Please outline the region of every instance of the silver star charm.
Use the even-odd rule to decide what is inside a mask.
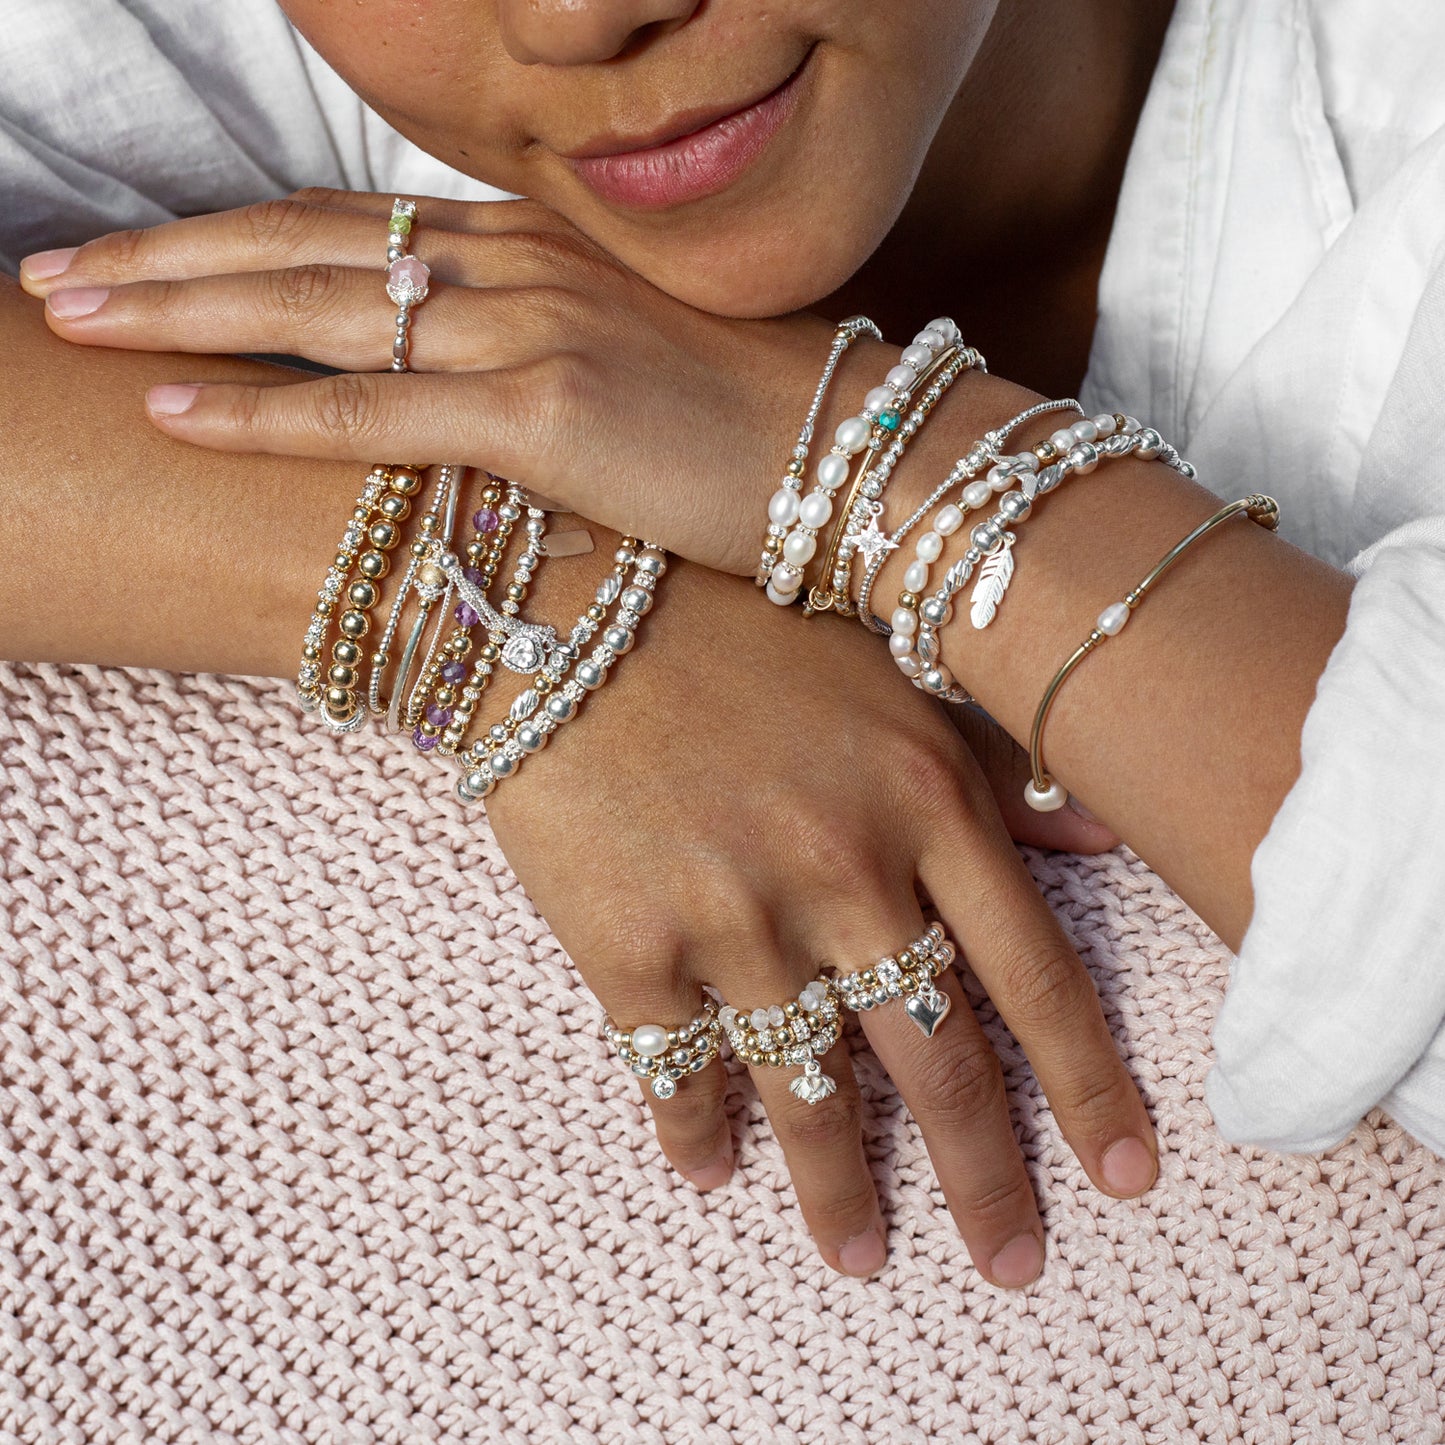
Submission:
[[[876,514],[866,529],[859,534],[857,545],[857,552],[865,557],[869,564],[881,553],[897,549],[899,544],[893,541],[879,529]]]

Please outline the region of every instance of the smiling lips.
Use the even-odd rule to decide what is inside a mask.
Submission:
[[[568,166],[601,199],[637,209],[659,210],[718,193],[732,184],[761,154],[790,117],[798,101],[803,64],[776,90],[742,109],[705,124],[699,129],[663,143],[610,154],[568,158]]]

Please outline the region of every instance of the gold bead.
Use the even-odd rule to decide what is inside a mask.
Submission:
[[[458,658],[464,657],[471,649],[473,645],[472,640],[469,635],[463,634],[454,639],[451,649],[452,654]]]
[[[600,604],[594,603],[588,606],[586,614],[591,621],[601,622],[605,616],[605,610]]]
[[[443,686],[436,691],[434,698],[437,705],[443,707],[451,706],[455,698],[454,690],[449,686]]]
[[[390,493],[382,498],[378,508],[383,517],[392,522],[399,522],[405,519],[410,513],[411,505],[406,496]]]
[[[436,725],[425,719],[419,725],[418,729],[423,736],[432,737],[437,737],[439,730]]]
[[[389,653],[383,651],[379,651],[373,654],[372,663],[374,668],[379,669],[385,669],[390,663],[390,658]]]
[[[490,486],[484,488],[480,498],[485,504],[490,505],[496,502],[500,499],[501,493],[496,487]]]
[[[443,585],[446,579],[444,570],[436,562],[425,562],[418,568],[417,579],[420,584],[429,587],[438,587]]]
[[[410,545],[410,552],[413,557],[418,558],[425,556],[430,549],[428,543],[423,540],[419,539],[414,541]]]
[[[320,648],[313,644],[308,644],[303,649],[302,656],[304,661],[310,662],[319,660],[320,656]]]
[[[325,600],[319,601],[315,609],[315,613],[317,617],[323,620],[328,620],[333,616],[335,609],[335,605],[334,601]]]
[[[385,550],[394,546],[399,538],[399,530],[393,522],[383,520],[376,522],[370,527],[368,535],[373,545],[380,549]]]
[[[361,651],[355,642],[344,637],[334,644],[331,657],[337,662],[354,667],[361,659]]]
[[[339,626],[342,632],[346,637],[357,639],[364,637],[369,630],[370,621],[365,613],[352,610],[343,613],[339,620]]]
[[[533,681],[532,686],[535,691],[541,695],[549,694],[553,690],[554,684],[552,679],[544,674],[539,674]]]
[[[364,577],[374,580],[379,580],[385,576],[389,569],[389,562],[384,553],[376,551],[369,551],[362,554],[357,563],[358,569]]]
[[[355,698],[349,689],[333,686],[327,688],[324,695],[324,702],[328,712],[340,720],[344,720],[355,710]]]
[[[511,601],[520,602],[524,600],[526,596],[526,587],[518,583],[511,583],[506,590],[506,595]]]
[[[800,1011],[799,1005],[795,1002],[790,1002],[784,1005],[784,1010],[786,1018],[796,1018]]]
[[[916,610],[919,603],[919,599],[917,595],[910,592],[903,592],[899,598],[899,606],[909,610]]]
[[[482,560],[486,550],[485,545],[474,541],[466,549],[465,553],[467,560],[474,563]]]
[[[794,477],[802,476],[804,469],[804,462],[798,459],[789,460],[787,467],[787,474]]]
[[[414,494],[419,488],[421,484],[421,478],[419,473],[415,468],[408,466],[394,468],[390,484],[393,491],[400,494],[405,498]]]
[[[1057,459],[1057,451],[1050,442],[1042,442],[1031,449],[1042,464],[1049,465]]]
[[[366,507],[359,506],[353,510],[353,519],[359,522],[365,522],[368,518],[370,514]]]
[[[348,597],[353,606],[364,609],[368,609],[375,605],[378,595],[377,587],[370,581],[363,578],[352,583],[348,590]]]
[[[349,570],[351,566],[354,554],[350,555],[344,552],[339,552],[334,560],[334,566],[336,570],[344,572]]]
[[[489,663],[497,661],[500,657],[500,648],[495,644],[488,642],[479,650],[479,655],[482,660]]]
[[[351,690],[356,686],[357,674],[354,668],[345,664],[337,663],[331,667],[328,673],[328,680],[334,687]]]
[[[771,536],[766,541],[764,549],[769,555],[776,556],[781,552],[783,544],[783,539]]]

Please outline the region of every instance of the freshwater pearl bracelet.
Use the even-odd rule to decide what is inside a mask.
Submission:
[[[1042,746],[1043,730],[1059,689],[1084,658],[1107,639],[1121,632],[1135,609],[1159,579],[1189,547],[1232,517],[1242,514],[1269,531],[1277,530],[1280,512],[1276,500],[1264,494],[1254,494],[1222,507],[1174,546],[1124,599],[1105,608],[1099,615],[1095,627],[1054,676],[1039,705],[1032,724],[1029,749],[1031,778],[1023,793],[1028,806],[1039,812],[1056,811],[1068,802],[1068,791],[1044,770]]]
[[[793,502],[784,502],[785,491],[775,494],[780,524],[788,528],[782,544],[781,559],[772,569],[766,593],[776,605],[791,606],[802,588],[804,570],[817,552],[817,535],[833,515],[835,494],[849,481],[856,457],[859,476],[866,471],[886,438],[901,426],[900,396],[907,394],[941,354],[959,344],[958,326],[950,318],[937,318],[901,353],[899,363],[889,370],[882,384],[866,393],[862,410],[841,423],[835,430],[833,446],[817,465],[815,490],[799,502],[795,492],[786,492]],[[788,516],[794,501],[798,511]],[[770,503],[770,517],[776,516]]]
[[[957,460],[945,479],[899,528],[893,532],[876,556],[870,559],[860,588],[858,613],[861,623],[877,635],[888,636],[891,629],[871,613],[871,594],[888,552],[897,549],[914,528],[960,481],[969,482],[990,462],[998,463],[1002,449],[1010,435],[1029,420],[1052,411],[1070,409],[1083,413],[1083,407],[1074,399],[1063,399],[1036,404],[1020,413],[1001,427],[988,432]],[[962,512],[976,503],[963,499],[957,505]],[[980,355],[975,368],[987,373],[987,364]],[[975,504],[981,506],[987,502],[985,498]]]
[[[297,681],[298,699],[306,711],[320,710],[327,725],[338,733],[356,731],[366,719],[356,692],[362,658],[360,643],[370,629],[369,611],[379,597],[376,585],[389,571],[388,552],[401,536],[397,524],[379,513],[382,500],[391,495],[407,505],[420,484],[420,474],[412,467],[375,467],[370,470],[320,591],[304,636],[302,659]],[[331,622],[353,569],[361,574],[348,590],[347,605],[336,620],[341,636],[333,646],[331,665],[323,680],[321,655]]]
[[[895,955],[885,957],[869,968],[838,976],[833,980],[842,1006],[860,1012],[867,1011],[896,999],[906,999],[905,1010],[910,1019],[926,1037],[931,1037],[952,1006],[948,995],[937,989],[933,981],[951,966],[956,954],[953,944],[947,940],[942,925],[935,922],[922,936]]]
[[[638,552],[636,539],[625,538],[615,555],[615,567],[598,587],[594,601],[579,618],[566,643],[558,643],[546,666],[512,704],[507,722],[492,725],[487,738],[476,742],[463,758],[464,774],[456,789],[464,802],[476,802],[490,794],[498,782],[514,775],[526,757],[544,748],[551,734],[573,718],[587,694],[602,688],[616,659],[633,648],[642,618],[651,610],[656,583],[666,571],[666,553],[648,543]],[[604,623],[608,609],[615,602],[621,606],[589,658],[580,660],[580,653]],[[635,566],[634,576],[624,589],[622,579],[628,566]]]
[[[836,1082],[821,1069],[816,1057],[830,1050],[842,1034],[837,994],[829,978],[820,978],[806,985],[794,1002],[744,1012],[726,1004],[719,1010],[719,1020],[738,1059],[752,1067],[786,1067],[804,1065],[804,1074],[791,1082],[790,1091],[805,1103],[816,1104],[836,1092]]]
[[[689,1023],[675,1029],[656,1024],[642,1024],[630,1030],[623,1029],[609,1016],[603,1020],[602,1033],[620,1060],[640,1079],[649,1081],[653,1095],[662,1100],[673,1098],[679,1081],[688,1074],[699,1072],[717,1058],[721,1048],[723,1032],[717,1018],[718,1005],[709,998]]]
[[[935,405],[964,370],[972,367],[980,356],[971,348],[947,348],[919,378],[918,385],[928,385],[915,403],[911,393],[899,394],[899,411],[907,410],[897,431],[878,461],[858,475],[840,507],[840,518],[823,560],[819,582],[811,589],[805,607],[805,616],[832,610],[845,617],[855,613],[850,594],[853,559],[859,550],[870,556],[875,550],[888,550],[891,544],[877,525],[884,508],[882,498],[891,477],[909,442],[925,424]]]
[[[415,588],[428,547],[440,528],[449,542],[459,493],[465,469],[454,465],[444,465],[440,470],[427,511],[421,519],[418,537],[410,545],[411,558],[398,586],[382,635],[372,656],[368,688],[368,707],[374,717],[383,717],[389,714],[389,705],[382,697],[382,685],[407,599]],[[393,681],[392,696],[397,696],[415,653],[414,638],[419,640],[434,597],[418,589],[419,611]]]
[[[798,515],[799,495],[818,415],[842,355],[859,335],[869,334],[882,341],[882,333],[868,317],[856,316],[843,321],[836,330],[827,360],[779,488],[770,500],[769,515],[760,562],[755,578],[756,585],[763,588],[767,585],[777,564],[789,527]]]

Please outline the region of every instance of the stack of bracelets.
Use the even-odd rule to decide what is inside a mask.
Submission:
[[[658,547],[624,537],[584,610],[568,628],[523,618],[533,580],[546,559],[592,551],[586,531],[548,536],[549,515],[518,487],[488,474],[469,503],[465,468],[439,466],[400,576],[387,588],[403,527],[425,489],[422,468],[389,464],[368,471],[308,621],[297,685],[301,704],[337,733],[353,732],[371,716],[459,769],[456,792],[465,803],[484,799],[573,718],[637,641],[668,563]],[[1195,470],[1154,430],[1121,413],[1088,416],[1074,399],[1041,402],[984,435],[962,455],[920,507],[885,529],[888,485],[914,438],[964,371],[987,367],[948,317],[929,322],[835,434],[805,487],[814,428],[841,356],[859,336],[883,337],[871,320],[855,316],[839,326],[780,485],[771,497],[756,581],[780,607],[802,600],[807,616],[834,611],[885,637],[899,669],[916,687],[947,702],[972,701],[941,660],[942,636],[966,587],[971,628],[990,627],[1013,584],[1023,526],[1050,491],[1126,457],[1161,461],[1189,479]],[[724,1042],[749,1067],[802,1069],[789,1088],[803,1102],[816,1105],[837,1088],[818,1062],[840,1039],[842,1011],[867,1012],[899,1000],[908,1019],[929,1039],[949,1013],[950,999],[936,981],[950,969],[956,951],[936,922],[907,947],[860,970],[816,978],[789,1002],[740,1010],[713,996],[683,1025],[602,1026],[605,1040],[659,1101],[673,1097],[681,1080],[717,1060]],[[1026,801],[1039,812],[1062,808],[1069,794],[1043,767],[1043,731],[1058,692],[1085,657],[1123,629],[1135,609],[1185,550],[1236,515],[1273,530],[1280,515],[1274,499],[1256,494],[1223,507],[1182,540],[1121,600],[1109,604],[1052,679],[1033,719]],[[391,215],[386,256],[388,294],[398,307],[391,369],[409,369],[411,311],[429,295],[430,272],[407,251],[418,208],[399,198]],[[919,528],[896,602],[885,621],[874,614],[873,591],[885,562]],[[494,721],[478,717],[494,681],[509,671],[526,682]],[[1009,438],[1032,420],[1068,413],[1046,441],[1010,451]],[[458,515],[469,517],[467,541],[458,538]]]

